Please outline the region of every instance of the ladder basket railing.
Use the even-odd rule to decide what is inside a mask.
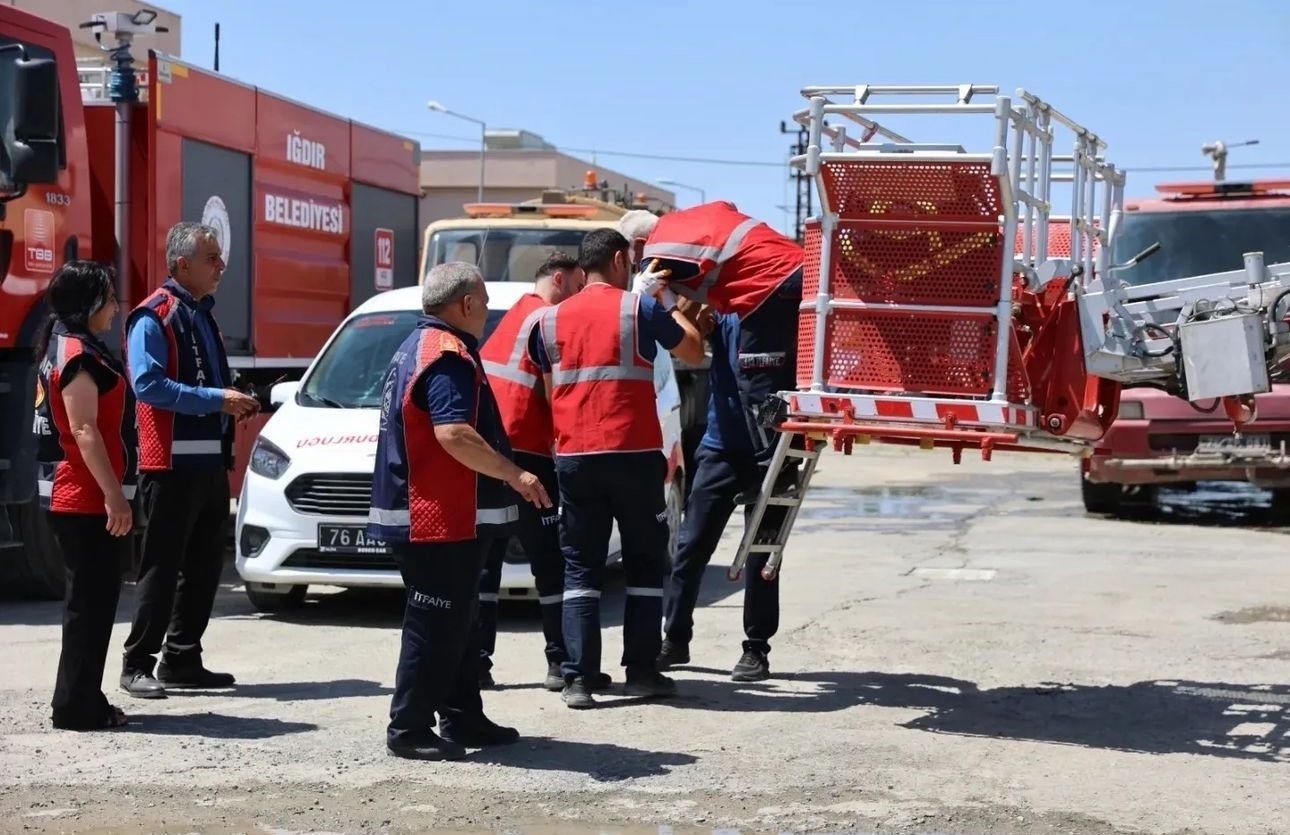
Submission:
[[[1019,90],[1017,100],[997,94],[997,87],[978,85],[898,87],[805,87],[810,106],[794,116],[809,132],[807,152],[791,161],[813,177],[823,210],[807,227],[803,298],[799,329],[798,391],[784,393],[794,416],[862,424],[878,437],[939,441],[974,446],[991,432],[1026,436],[1039,426],[1013,325],[1015,287],[1035,285],[1038,268],[1053,256],[1049,240],[1053,183],[1071,183],[1070,241],[1059,256],[1082,265],[1083,282],[1101,273],[1123,177],[1102,158],[1105,142],[1035,96]],[[912,116],[992,117],[989,149],[973,153],[954,143],[918,144],[877,120]],[[1060,127],[1074,135],[1070,156],[1053,154],[1054,135]],[[837,116],[859,125],[859,138],[827,120]],[[949,97],[951,101],[908,101],[921,96]],[[875,103],[881,97],[903,98],[899,103]]]

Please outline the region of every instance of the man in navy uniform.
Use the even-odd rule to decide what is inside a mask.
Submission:
[[[471,264],[452,262],[431,268],[422,286],[423,317],[392,358],[384,385],[368,530],[374,536],[391,544],[407,591],[401,647],[387,731],[387,748],[393,756],[430,760],[459,759],[467,748],[512,743],[520,737],[516,730],[498,725],[485,716],[479,689],[477,613],[479,579],[491,538],[509,536],[518,517],[516,495],[542,509],[552,504],[538,477],[516,466],[477,348],[488,318],[488,293],[480,272]],[[437,712],[439,733],[433,731]]]
[[[685,511],[665,607],[664,639],[658,662],[659,670],[685,664],[690,661],[689,646],[693,633],[693,618],[703,574],[742,493],[757,496],[766,468],[758,465],[741,394],[742,366],[758,360],[740,352],[740,320],[733,314],[714,314],[714,327],[709,337],[712,350],[707,427],[696,454],[696,466]],[[769,554],[751,553],[746,564],[743,615],[745,635],[743,654],[731,672],[733,681],[758,681],[769,677],[769,640],[777,632],[779,611],[778,580],[765,581],[760,574]],[[767,536],[777,530],[785,515],[785,507],[770,504],[765,510],[758,532]],[[747,517],[753,512],[751,505],[746,508]]]

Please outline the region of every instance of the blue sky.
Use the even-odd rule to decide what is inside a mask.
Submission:
[[[478,127],[425,109],[430,98],[496,127],[525,128],[566,149],[599,149],[602,163],[646,180],[668,178],[690,183],[784,229],[786,217],[777,206],[792,201],[785,161],[791,139],[779,132],[779,123],[805,104],[799,88],[814,84],[997,84],[1005,91],[1027,87],[1110,140],[1109,159],[1122,167],[1199,166],[1200,171],[1129,173],[1129,194],[1149,194],[1157,181],[1209,177],[1200,147],[1205,141],[1260,139],[1260,145],[1232,151],[1228,165],[1290,163],[1290,50],[1290,4],[1275,0],[1125,0],[1119,3],[1047,3],[1010,0],[914,0],[800,5],[754,0],[743,2],[442,2],[378,0],[331,6],[316,0],[165,0],[162,5],[183,15],[183,57],[197,65],[212,66],[214,22],[221,23],[221,71],[248,83],[418,139],[425,148],[472,148]],[[892,125],[921,141],[955,141],[986,151],[991,135],[986,121],[927,124],[907,120]],[[755,162],[758,166],[628,157],[611,152]],[[1290,178],[1290,166],[1228,173]],[[696,192],[676,190],[680,206],[697,201]]]

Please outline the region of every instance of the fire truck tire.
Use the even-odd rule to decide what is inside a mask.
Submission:
[[[246,592],[249,601],[256,610],[263,613],[274,613],[286,611],[298,608],[305,602],[308,585],[293,585],[285,593],[269,592],[262,590],[253,589],[248,586]]]
[[[38,495],[23,504],[9,506],[10,521],[17,539],[24,544],[21,549],[0,558],[0,574],[3,578],[2,585],[17,596],[29,599],[58,600],[65,594],[65,570],[60,550],[47,520],[46,513],[40,506]]]
[[[1123,486],[1113,483],[1101,483],[1089,481],[1086,475],[1081,474],[1081,493],[1085,509],[1089,513],[1115,516],[1119,513],[1123,496]]]

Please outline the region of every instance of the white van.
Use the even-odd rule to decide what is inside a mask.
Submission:
[[[236,569],[243,580],[251,603],[260,611],[277,611],[302,603],[310,584],[346,587],[402,587],[402,580],[387,545],[369,538],[365,531],[378,429],[382,384],[390,358],[420,317],[420,287],[385,291],[361,305],[341,323],[299,381],[276,385],[270,398],[280,405],[259,434],[239,497],[236,521]],[[670,355],[660,348],[655,365],[655,384],[669,472],[665,495],[674,554],[683,506],[684,465],[681,449],[680,398]],[[526,558],[516,539],[512,539],[502,575],[501,599],[536,600],[537,596]],[[489,282],[490,312],[485,341],[502,315],[534,285],[520,282]],[[610,546],[611,564],[621,559],[616,524]]]

